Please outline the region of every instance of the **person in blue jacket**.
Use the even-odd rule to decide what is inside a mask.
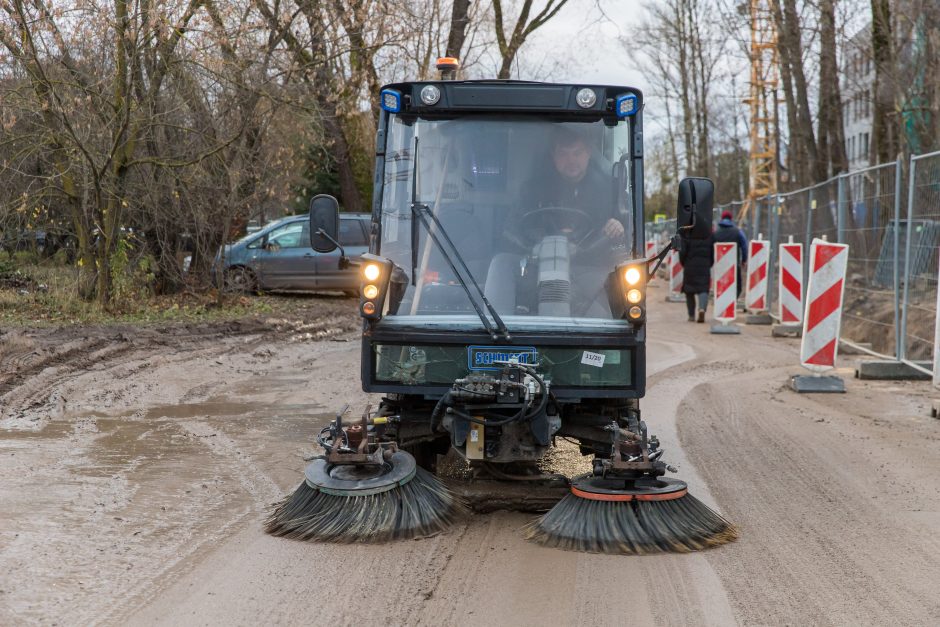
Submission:
[[[737,296],[740,297],[743,287],[742,275],[748,260],[748,241],[743,231],[734,224],[733,217],[731,211],[726,210],[721,213],[721,219],[714,234],[714,241],[724,243],[736,243],[738,247],[737,282]]]

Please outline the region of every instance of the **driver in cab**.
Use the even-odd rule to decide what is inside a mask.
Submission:
[[[559,127],[553,133],[548,155],[550,163],[538,169],[535,176],[522,187],[522,195],[505,225],[504,237],[525,255],[502,253],[494,258],[488,273],[484,291],[492,304],[503,314],[520,313],[534,315],[610,318],[604,282],[613,267],[615,248],[624,242],[625,226],[616,215],[613,180],[593,159],[588,130]],[[526,265],[524,274],[529,280],[520,277],[520,265]]]
[[[547,218],[546,230],[563,233],[576,233],[590,227],[599,226],[604,236],[612,240],[620,240],[624,234],[624,226],[613,214],[614,204],[611,181],[591,161],[591,151],[584,133],[561,127],[553,137],[551,157],[557,176],[541,177],[530,186],[530,192],[534,194],[537,207],[557,206],[578,209],[593,218],[596,224],[588,225],[573,224],[580,217],[573,214],[567,217],[555,215]]]

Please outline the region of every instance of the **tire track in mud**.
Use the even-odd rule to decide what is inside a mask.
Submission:
[[[41,428],[44,422],[36,416],[62,414],[66,402],[58,391],[62,384],[92,371],[112,371],[117,377],[130,378],[146,367],[148,358],[156,352],[163,357],[196,353],[201,350],[217,350],[220,343],[227,345],[219,354],[245,349],[244,345],[232,344],[226,341],[236,337],[255,338],[256,342],[269,341],[275,338],[297,341],[323,340],[357,328],[358,320],[348,315],[328,314],[311,321],[295,321],[280,319],[160,328],[138,327],[115,328],[103,327],[46,329],[29,332],[11,331],[0,335],[0,426],[7,428]],[[120,372],[120,366],[137,361],[139,365]],[[163,348],[172,347],[169,356]]]
[[[22,425],[28,419],[26,415],[32,410],[42,409],[49,405],[56,405],[55,411],[61,411],[61,398],[56,392],[56,385],[96,365],[106,364],[119,359],[134,350],[134,346],[127,344],[115,345],[99,340],[85,343],[78,347],[71,348],[29,365],[8,383],[6,392],[0,395],[0,400],[4,404],[0,408],[0,421],[6,420],[11,421],[18,419]],[[48,410],[40,413],[53,413]]]

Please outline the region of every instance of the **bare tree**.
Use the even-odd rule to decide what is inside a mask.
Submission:
[[[891,79],[895,76],[895,49],[890,4],[889,0],[871,0],[872,21],[871,32],[871,43],[875,72],[875,78],[872,90],[873,104],[873,115],[872,136],[870,153],[872,163],[880,163],[887,162],[894,158],[898,151],[898,142],[894,101],[896,86]]]
[[[568,0],[546,0],[544,6],[532,17],[533,0],[523,0],[514,24],[510,25],[505,18],[505,9],[509,9],[510,5],[502,0],[493,0],[493,6],[495,33],[501,61],[498,78],[507,79],[511,77],[512,66],[521,47],[532,33],[552,19],[567,4]]]
[[[801,23],[795,0],[781,0],[772,4],[778,33],[778,49],[786,110],[788,135],[789,141],[787,167],[790,183],[799,186],[806,185],[816,175],[818,161],[816,139],[809,99],[810,88],[806,75],[804,63],[804,48]]]
[[[447,46],[445,55],[449,57],[460,58],[466,38],[469,21],[470,0],[453,0],[453,2]]]
[[[682,171],[706,175],[711,173],[713,125],[712,102],[718,82],[719,60],[726,50],[727,37],[721,34],[721,25],[708,16],[714,7],[706,0],[665,0],[647,5],[648,20],[638,29],[635,39],[623,42],[626,48],[633,50],[638,42],[645,58],[643,65],[658,94],[677,103],[675,116],[671,105],[666,107],[670,149],[671,154],[679,153],[674,136],[681,136]]]
[[[845,149],[843,117],[836,39],[836,23],[835,8],[836,0],[819,0],[820,30],[819,58],[820,62],[819,80],[817,152],[819,159],[816,172],[816,179],[820,181],[830,177],[839,172],[846,171],[848,167]]]

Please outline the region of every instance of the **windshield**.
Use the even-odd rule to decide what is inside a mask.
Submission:
[[[474,278],[501,317],[612,319],[605,283],[617,263],[631,256],[633,229],[629,151],[629,121],[610,126],[602,122],[557,122],[535,117],[481,115],[442,120],[389,117],[382,202],[380,253],[402,269],[408,280],[400,305],[392,313],[399,316],[473,314],[473,304],[441,250],[428,235],[427,226],[436,231],[433,220],[413,220],[412,200],[438,220]]]

